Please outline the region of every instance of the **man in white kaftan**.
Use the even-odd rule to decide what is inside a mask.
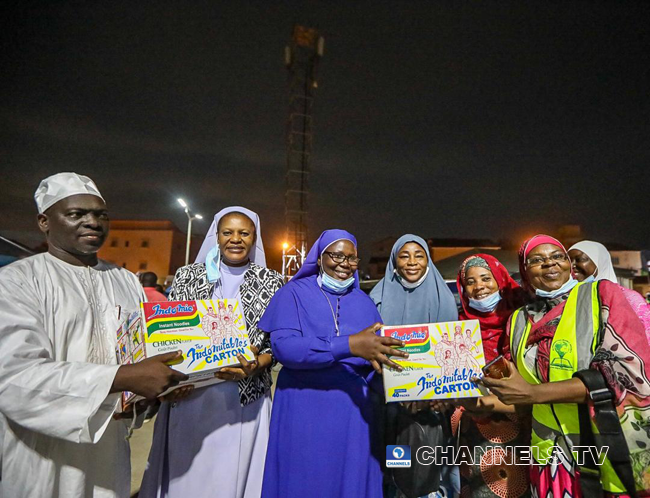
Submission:
[[[45,253],[12,264],[0,271],[0,411],[5,417],[1,486],[3,498],[63,496],[127,497],[130,492],[129,446],[126,440],[126,422],[112,419],[121,393],[109,394],[117,369],[115,349],[118,305],[124,310],[136,310],[142,297],[142,290],[136,277],[128,271],[100,262],[95,268],[74,266]]]
[[[165,366],[163,356],[148,359],[137,365],[117,366],[115,347],[119,314],[137,309],[144,294],[136,276],[124,269],[97,260],[96,254],[108,235],[108,217],[103,199],[90,179],[71,173],[63,173],[44,180],[35,195],[39,211],[39,226],[48,239],[48,253],[36,255],[14,263],[0,270],[0,440],[2,451],[0,482],[0,498],[92,497],[97,498],[129,497],[130,491],[130,460],[126,422],[114,418],[122,390],[131,390],[152,400],[179,379],[180,374]]]

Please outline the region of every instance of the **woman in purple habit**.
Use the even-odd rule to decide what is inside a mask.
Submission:
[[[278,377],[271,420],[270,436],[262,489],[262,498],[333,497],[380,498],[382,494],[382,476],[379,459],[383,457],[383,449],[377,447],[375,398],[382,395],[381,378],[373,374],[373,368],[380,372],[380,363],[399,369],[385,354],[391,354],[406,357],[406,353],[390,349],[390,345],[403,346],[400,340],[376,336],[381,319],[371,299],[360,290],[357,271],[358,260],[355,237],[344,230],[326,230],[319,238],[309,252],[305,262],[294,278],[274,295],[258,327],[270,334],[274,356],[284,365]]]

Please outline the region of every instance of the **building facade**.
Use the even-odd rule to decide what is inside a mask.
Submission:
[[[610,253],[612,259],[612,263],[615,268],[630,270],[634,272],[634,276],[641,276],[646,269],[643,266],[641,251],[629,250],[611,250]]]
[[[135,273],[150,271],[156,273],[160,283],[164,283],[168,276],[173,276],[177,268],[184,265],[185,261],[186,241],[186,234],[182,232],[169,220],[111,220],[108,239],[98,254],[100,258],[125,268]],[[192,236],[190,262],[194,261],[203,240],[203,236]]]

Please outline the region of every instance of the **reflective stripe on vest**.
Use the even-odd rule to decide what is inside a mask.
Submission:
[[[597,282],[577,284],[568,297],[559,323],[551,343],[549,358],[549,382],[556,382],[571,379],[574,372],[588,368],[594,355],[599,336],[601,321]],[[534,404],[532,412],[532,423],[531,446],[538,448],[532,455],[539,464],[546,464],[551,455],[553,446],[560,446],[566,451],[567,444],[572,446],[580,444],[580,434],[577,404],[569,403],[558,403],[554,404]],[[541,384],[535,368],[529,370],[524,359],[527,349],[526,345],[532,325],[521,308],[516,310],[511,319],[510,345],[512,357],[521,375],[531,384]],[[609,460],[605,459],[604,464],[600,467],[602,484],[606,491],[614,493],[624,493],[625,489],[613,469]],[[592,430],[597,431],[592,421]]]

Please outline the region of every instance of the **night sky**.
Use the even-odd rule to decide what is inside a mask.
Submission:
[[[210,216],[227,205],[242,204],[260,213],[267,252],[280,247],[284,230],[285,123],[288,101],[283,52],[295,22],[319,28],[326,42],[314,112],[314,138],[310,230],[311,241],[325,228],[340,227],[355,232],[363,247],[383,236],[414,232],[427,237],[506,238],[516,239],[563,224],[580,224],[591,239],[650,249],[649,213],[650,143],[650,2],[473,2],[430,1],[426,2],[253,2],[216,0],[184,2],[20,2],[3,13],[0,107],[0,235],[35,229],[33,193],[41,178],[60,171],[77,171],[94,179],[107,200],[113,218],[171,219],[184,230],[186,220],[175,199],[182,195],[197,212]]]

